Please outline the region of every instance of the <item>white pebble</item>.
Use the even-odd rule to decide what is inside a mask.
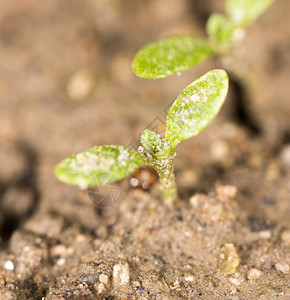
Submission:
[[[108,276],[104,274],[100,274],[99,277],[99,281],[104,284],[107,285],[109,281],[109,280]]]
[[[131,178],[130,181],[131,186],[136,187],[140,184],[139,183],[138,179],[134,178]]]
[[[137,288],[141,285],[139,281],[133,281],[132,284],[134,288]]]
[[[247,278],[250,280],[255,280],[259,278],[262,274],[262,271],[261,271],[257,269],[252,269],[250,270],[249,270],[247,274]]]
[[[241,284],[244,280],[241,274],[237,273],[236,272],[235,276],[233,276],[229,278],[230,282],[237,286]]]
[[[192,274],[187,274],[184,276],[184,280],[190,282],[192,282],[196,279],[195,278]]]
[[[95,287],[97,291],[98,294],[101,294],[105,292],[106,290],[105,285],[102,283],[98,284],[96,284]]]
[[[289,271],[289,265],[287,263],[283,262],[275,264],[275,268],[279,271],[280,271],[285,274],[287,274]]]
[[[286,230],[282,232],[281,237],[282,241],[288,244],[289,242],[290,244],[290,230]]]
[[[66,247],[63,245],[55,245],[51,247],[50,251],[50,255],[55,257],[56,256],[61,256],[65,255],[66,251]]]
[[[129,271],[129,267],[128,263],[121,263],[113,266],[113,281],[115,286],[123,286],[128,284],[130,279]]]
[[[280,154],[280,158],[283,163],[288,166],[290,166],[290,144],[287,144],[282,150]]]
[[[66,259],[65,258],[61,258],[57,260],[57,265],[61,267],[61,266],[65,265],[66,261]]]
[[[14,269],[14,263],[13,262],[9,260],[10,261],[6,261],[4,265],[4,267],[6,270],[13,271]]]
[[[272,234],[271,235],[271,231],[267,230],[263,230],[265,231],[260,231],[259,233],[259,237],[262,239],[270,239]]]
[[[195,194],[195,195],[191,197],[189,201],[192,207],[197,208],[200,204],[202,201],[202,199],[203,195],[199,194]]]

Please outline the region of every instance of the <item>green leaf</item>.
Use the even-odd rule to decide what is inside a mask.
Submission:
[[[161,144],[160,136],[158,135],[154,132],[150,130],[144,130],[141,134],[141,142],[145,149],[149,151],[152,154],[154,154],[159,151]]]
[[[261,14],[263,14],[266,9],[271,5],[274,0],[226,0],[226,11],[234,23],[244,26],[247,26],[254,22]]]
[[[204,60],[212,54],[213,52],[210,45],[203,39],[188,35],[173,35],[165,38],[161,40],[147,45],[138,52],[133,61],[133,71],[140,77],[153,79],[166,77],[188,69]]]
[[[150,152],[150,154],[156,157],[157,158],[162,158],[167,157],[171,149],[168,146],[164,139],[161,140],[159,135],[154,132],[150,130],[144,130],[141,134],[141,142],[145,149]]]
[[[174,102],[168,113],[166,121],[166,141],[171,145],[176,146],[180,140],[184,140],[196,135],[204,129],[213,119],[219,111],[226,97],[228,88],[228,78],[227,73],[223,70],[212,70],[207,73],[195,81],[190,85],[184,89]]]
[[[211,15],[207,22],[206,27],[207,32],[209,36],[213,39],[217,47],[227,48],[232,45],[235,30],[239,27],[235,24],[225,16],[218,14],[214,14],[212,15]]]
[[[104,145],[100,146],[96,146],[84,152],[68,157],[56,166],[55,172],[56,176],[62,181],[66,183],[79,186],[83,188],[102,185],[108,183],[120,180],[127,176],[140,166],[147,163],[147,158],[135,151],[122,146],[113,146]]]

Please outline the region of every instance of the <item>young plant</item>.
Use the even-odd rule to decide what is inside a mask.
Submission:
[[[97,186],[120,180],[127,176],[140,166],[146,164],[152,166],[157,172],[159,176],[164,200],[167,204],[173,202],[177,197],[174,174],[174,159],[176,155],[175,151],[176,147],[180,141],[187,139],[198,134],[212,121],[219,111],[225,99],[228,88],[228,76],[224,70],[211,70],[188,86],[181,92],[172,105],[168,113],[166,120],[166,132],[164,138],[160,138],[160,136],[151,130],[144,130],[141,134],[141,142],[144,147],[139,147],[138,151],[121,146],[115,146],[105,145],[97,146],[84,152],[69,157],[64,160],[56,167],[55,174],[60,180],[69,184],[77,185],[82,188]]]
[[[207,40],[190,35],[177,35],[169,36],[156,42],[150,44],[144,47],[138,52],[133,61],[133,71],[140,77],[153,79],[166,77],[186,70],[203,61],[212,55],[222,55],[227,53],[233,49],[235,42],[243,37],[245,28],[252,24],[271,4],[275,0],[225,0],[225,7],[226,15],[216,14],[211,15],[208,20],[206,26],[206,30],[209,37]]]

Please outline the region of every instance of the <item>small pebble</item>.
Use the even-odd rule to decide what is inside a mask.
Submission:
[[[138,179],[134,178],[131,178],[130,181],[131,186],[136,187],[140,184],[139,183]]]
[[[280,154],[280,158],[281,160],[285,165],[290,166],[290,144],[288,144],[284,146]]]
[[[84,70],[79,70],[72,75],[67,84],[66,89],[67,94],[69,99],[73,101],[80,101],[86,98],[91,94],[93,89],[94,89],[95,83],[95,79],[92,73],[88,70],[82,69]]]
[[[230,198],[231,199],[235,197],[237,193],[237,187],[229,185],[221,185],[216,188],[216,193],[217,191],[218,196],[226,198]]]
[[[187,274],[184,276],[184,280],[189,282],[193,282],[195,278],[192,274]]]
[[[176,281],[173,283],[173,288],[177,288],[180,287],[180,284],[178,280],[174,280]]]
[[[230,290],[230,294],[233,295],[237,293],[237,289],[234,287]]]
[[[139,281],[133,281],[132,284],[134,288],[137,288],[141,285]]]
[[[64,258],[60,258],[59,260],[58,258],[57,265],[61,267],[61,266],[65,265],[66,261],[66,259]]]
[[[123,286],[128,284],[130,279],[129,271],[129,267],[128,263],[121,263],[113,266],[113,278],[114,286]]]
[[[200,194],[195,194],[195,195],[191,197],[189,201],[192,207],[196,208],[200,206],[200,202],[201,204],[204,196],[205,197],[204,195]]]
[[[236,271],[236,269],[239,265],[240,259],[234,246],[232,243],[228,243],[224,245],[224,253],[221,254],[222,261],[220,262],[219,267],[221,273],[226,275],[230,275],[235,273]]]
[[[282,232],[281,237],[282,241],[288,244],[290,243],[290,230],[286,230]]]
[[[104,274],[100,274],[99,277],[99,281],[104,284],[107,285],[109,281],[109,277],[108,276]]]
[[[255,280],[259,278],[262,274],[262,271],[261,271],[257,269],[252,269],[250,270],[249,270],[247,274],[247,278],[250,280]]]
[[[13,271],[14,269],[14,263],[13,262],[9,260],[10,261],[6,261],[4,265],[4,267],[6,270]]]
[[[237,286],[241,284],[241,282],[245,281],[244,280],[241,274],[237,273],[236,275],[229,278],[229,279],[231,282],[232,283],[235,285],[237,285]]]
[[[275,266],[276,270],[280,271],[285,274],[288,274],[289,270],[289,265],[287,263],[283,262],[275,264]]]
[[[227,143],[224,140],[220,139],[215,141],[211,144],[210,151],[210,152],[212,159],[219,162],[225,160],[229,153],[229,147]]]
[[[106,290],[105,285],[102,283],[97,283],[99,284],[95,284],[94,287],[98,294],[101,294],[105,292]]]
[[[262,239],[270,239],[272,234],[271,231],[267,230],[264,230],[259,232],[259,237]]]
[[[66,253],[66,247],[64,245],[58,244],[60,245],[55,245],[50,248],[50,255],[54,257],[57,256],[64,256]]]

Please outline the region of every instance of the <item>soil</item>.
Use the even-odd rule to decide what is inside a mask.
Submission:
[[[131,62],[137,50],[145,44],[169,34],[186,32],[205,37],[204,22],[210,13],[223,10],[223,1],[156,0],[140,1],[127,0],[85,1],[70,0],[28,1],[0,1],[0,144],[0,299],[289,299],[290,233],[289,217],[290,181],[290,116],[289,93],[290,61],[289,0],[276,1],[246,33],[245,38],[232,56],[221,60],[213,58],[180,75],[154,81],[138,78],[131,72]],[[99,206],[94,195],[58,181],[54,175],[54,166],[67,155],[80,152],[98,144],[136,145],[141,131],[149,127],[162,132],[168,107],[178,93],[188,84],[212,68],[226,68],[231,76],[230,91],[222,111],[210,126],[198,136],[178,145],[175,170],[180,199],[171,207],[164,206],[159,196],[158,183],[151,173],[145,170],[138,172],[138,178],[145,181],[146,190],[131,187],[128,178],[113,187],[121,195],[114,204],[107,207]]]

